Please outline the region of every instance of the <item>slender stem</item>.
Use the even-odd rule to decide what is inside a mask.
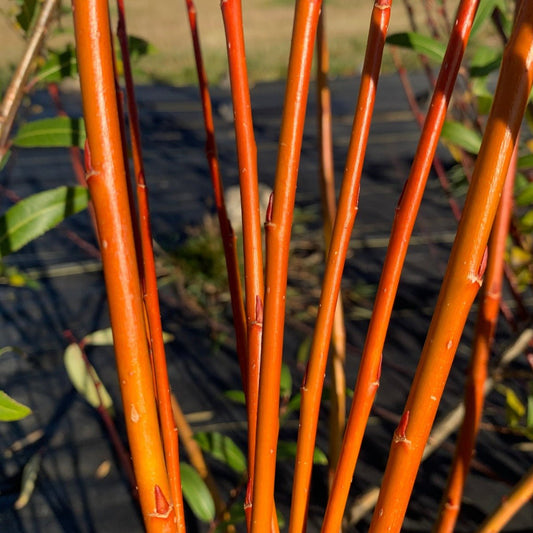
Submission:
[[[519,130],[533,81],[533,27],[533,2],[523,2],[510,42],[505,50],[494,101],[466,200],[464,209],[435,311],[421,356],[420,361],[403,414],[401,423],[395,433],[379,497],[370,527],[371,533],[400,530],[424,449],[469,310],[480,285],[484,269],[484,253]]]
[[[239,267],[236,249],[236,238],[227,215],[224,199],[223,185],[220,173],[215,136],[211,102],[207,77],[204,66],[199,37],[196,9],[192,0],[185,0],[193,44],[197,72],[200,92],[206,136],[206,152],[212,183],[223,245],[230,292],[234,326],[236,337],[236,344],[243,386],[246,390],[247,360],[247,339],[246,322]]]
[[[321,0],[298,0],[296,4],[283,116],[281,130],[273,200],[267,214],[266,233],[267,248],[264,317],[258,413],[257,441],[255,459],[255,474],[253,490],[252,532],[268,532],[274,506],[274,485],[277,441],[279,429],[279,395],[281,364],[283,347],[283,336],[289,248],[296,187],[314,43],[321,4]]]
[[[149,345],[153,359],[153,371],[156,385],[158,409],[172,499],[176,511],[178,531],[185,531],[185,523],[179,464],[178,434],[172,410],[170,389],[163,337],[154,255],[153,251],[148,192],[145,178],[139,120],[129,53],[125,12],[123,0],[117,0],[118,18],[117,34],[121,50],[127,96],[127,102],[134,169],[137,186],[137,198],[139,210],[139,226],[144,277],[143,282],[144,305],[148,323]]]
[[[516,171],[517,147],[515,147],[513,162],[509,167],[504,189],[489,242],[487,268],[474,338],[473,350],[465,388],[465,415],[456,445],[456,449],[446,488],[444,492],[437,522],[433,530],[440,533],[453,532],[460,508],[464,487],[475,445],[483,410],[485,387],[488,371],[488,364],[499,312],[504,261],[504,256],[512,207],[514,179]]]
[[[333,229],[323,282],[319,308],[306,374],[301,391],[300,428],[298,438],[289,532],[294,533],[305,530],[308,498],[321,396],[333,321],[337,304],[343,268],[353,226],[357,212],[361,176],[375,99],[386,33],[390,16],[391,1],[387,0],[375,4],[371,17],[367,48],[360,87],[356,113],[354,119],[344,176],[339,199],[338,211]]]
[[[533,496],[533,467],[525,475],[509,496],[508,495],[497,510],[489,517],[488,517],[477,531],[477,533],[495,533],[501,531],[521,507],[528,503]]]
[[[332,230],[336,214],[336,199],[334,175],[331,99],[331,95],[328,83],[329,59],[325,22],[325,6],[323,6],[319,20],[317,31],[317,79],[318,127],[320,150],[320,181],[322,204],[325,249],[329,250]],[[339,290],[332,327],[331,344],[330,373],[331,386],[329,422],[329,479],[331,483],[339,457],[346,416],[346,380],[344,368],[346,353],[346,337],[342,296]]]
[[[0,161],[8,150],[8,138],[10,134],[17,111],[23,96],[25,83],[31,71],[35,66],[35,60],[40,51],[45,36],[53,14],[58,3],[58,0],[46,0],[43,4],[22,58],[5,93],[0,109]]]
[[[338,530],[342,517],[366,425],[379,383],[383,348],[394,301],[410,238],[414,225],[446,112],[466,44],[477,6],[477,0],[462,0],[458,10],[456,23],[452,32],[415,157],[411,171],[398,204],[386,256],[363,351],[351,408],[345,433],[341,455],[327,509],[323,531],[333,532]]]
[[[102,257],[112,325],[119,378],[131,451],[145,526],[149,532],[176,531],[176,518],[171,497],[155,402],[142,303],[142,299],[125,177],[125,172],[114,78],[108,7],[105,0],[73,0],[74,22],[83,105],[87,133],[86,160],[87,180],[94,205],[102,248]]]

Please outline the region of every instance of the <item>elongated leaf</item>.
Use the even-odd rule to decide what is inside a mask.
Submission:
[[[18,130],[17,134],[13,140],[13,144],[18,147],[26,148],[43,147],[66,147],[77,146],[83,149],[85,142],[85,128],[83,119],[79,118],[63,117],[55,117],[32,121],[25,124]]]
[[[505,9],[502,0],[480,0],[480,2],[476,14],[472,27],[471,32],[471,37],[475,35],[479,30],[482,26],[485,21],[491,16],[494,9],[498,7]]]
[[[31,241],[35,239],[54,227],[70,215],[80,212],[87,207],[89,198],[88,190],[81,187],[60,187],[33,195],[19,202],[0,217],[0,258],[18,250]]]
[[[211,522],[215,517],[215,507],[213,499],[205,483],[195,469],[187,463],[181,462],[180,467],[181,479],[183,495],[195,516],[200,520],[204,522]]]
[[[95,331],[85,336],[82,340],[83,343],[87,345],[100,346],[113,346],[113,333],[111,328],[106,328],[104,329]],[[165,343],[170,342],[174,339],[173,335],[167,332],[163,332],[163,340]]]
[[[290,370],[288,366],[284,362],[281,367],[280,386],[280,396],[286,399],[291,397],[292,391],[292,378]]]
[[[480,46],[476,51],[470,63],[470,73],[471,77],[484,77],[499,68],[502,58],[502,51],[496,48],[487,46]]]
[[[83,357],[82,351],[77,343],[73,343],[68,346],[64,353],[64,362],[69,378],[76,389],[85,399],[89,404],[96,408],[102,403],[105,409],[110,410],[113,405],[112,399],[102,383],[92,364],[87,365]]]
[[[385,41],[389,44],[409,49],[410,49],[424,55],[433,60],[440,63],[443,60],[446,49],[444,44],[434,39],[414,32],[404,32],[390,35]]]
[[[0,390],[0,421],[12,421],[19,420],[28,416],[31,412],[30,408],[18,402],[12,398],[4,392]]]
[[[231,438],[218,432],[198,432],[193,436],[198,443],[203,451],[208,453],[220,461],[228,466],[237,473],[241,474],[245,472],[247,467],[246,458],[238,446],[233,442]]]
[[[244,405],[246,404],[246,401],[244,393],[242,390],[229,390],[224,392],[224,396],[230,400],[236,403]]]
[[[441,133],[441,138],[464,149],[473,154],[477,154],[481,145],[481,136],[476,132],[469,129],[460,122],[446,121],[443,126]]]
[[[280,460],[294,459],[296,456],[297,447],[297,443],[292,441],[279,441],[277,451],[277,458]],[[314,452],[313,461],[314,464],[327,465],[328,461],[327,457],[324,452],[319,449],[320,448],[315,448]]]
[[[32,456],[26,464],[23,469],[21,483],[21,491],[14,505],[15,509],[19,510],[26,506],[30,499],[33,493],[41,464],[41,453],[37,453]]]
[[[44,65],[40,68],[35,78],[35,81],[40,82],[59,82],[65,79],[73,76],[78,72],[77,65],[77,60],[74,48],[69,44],[66,48],[60,51],[50,51],[48,58]]]

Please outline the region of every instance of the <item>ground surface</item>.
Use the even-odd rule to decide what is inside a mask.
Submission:
[[[125,484],[118,471],[106,434],[94,411],[73,393],[61,359],[67,343],[63,332],[70,329],[78,338],[109,324],[100,264],[59,231],[45,236],[10,258],[11,263],[32,272],[40,279],[41,290],[0,286],[0,327],[3,345],[19,346],[27,355],[5,354],[0,362],[0,388],[31,406],[35,413],[23,422],[0,425],[0,452],[33,431],[45,430],[45,441],[41,441],[42,465],[34,495],[26,507],[18,512],[12,509],[19,490],[21,468],[35,449],[29,446],[0,461],[0,531],[7,533],[108,532],[143,530]],[[431,178],[411,246],[385,351],[381,386],[352,489],[352,499],[380,481],[395,424],[381,414],[400,414],[424,339],[456,226],[435,178]],[[371,293],[377,282],[397,199],[408,172],[418,133],[412,122],[397,79],[385,76],[381,81],[362,184],[360,208],[343,285],[347,295],[348,387],[353,387],[371,304]],[[204,137],[196,88],[140,87],[138,93],[155,238],[167,250],[183,242],[186,226],[201,224],[205,212],[212,212],[210,184],[203,151]],[[238,369],[230,338],[217,336],[200,312],[194,313],[181,301],[172,285],[162,289],[163,327],[176,337],[168,346],[171,383],[196,430],[215,429],[229,434],[244,448],[243,432],[244,410],[225,399],[222,392],[238,387]],[[471,532],[531,465],[531,456],[509,445],[519,441],[485,430],[480,437],[476,458],[491,470],[494,478],[475,471],[469,479],[457,532]],[[67,153],[61,150],[17,151],[2,174],[2,184],[21,196],[74,181]],[[257,84],[252,95],[262,182],[272,183],[283,93],[283,83]],[[403,531],[429,532],[437,509],[451,454],[446,448],[432,456],[419,475]],[[332,84],[336,167],[340,180],[357,90],[357,79],[339,79]],[[318,197],[315,122],[311,107],[302,154],[297,203],[302,212],[317,213]],[[222,171],[226,184],[234,184],[237,179],[229,93],[221,88],[213,92]],[[309,336],[314,295],[310,292],[304,319],[291,314],[286,336],[286,360],[292,368],[296,392],[302,374],[295,362],[298,346]],[[469,326],[459,349],[441,412],[445,413],[460,401],[472,330]],[[123,431],[122,415],[111,349],[101,348],[90,351],[91,358],[115,400],[119,428]],[[316,531],[323,512],[326,470],[319,466],[313,479],[309,523],[309,531]],[[280,464],[277,480],[277,499],[281,513],[289,517],[291,462]],[[71,219],[65,227],[94,243],[86,212]],[[528,504],[507,529],[516,533],[531,531],[533,506]],[[504,420],[501,397],[490,396],[486,421],[500,423]],[[33,110],[47,116],[54,113],[46,93],[37,93]],[[320,234],[311,227],[306,240],[299,233],[295,243],[312,242],[311,250],[320,250]],[[78,94],[65,95],[64,103],[71,115],[80,114]],[[216,474],[226,488],[236,481],[228,472],[214,464]],[[510,342],[508,330],[502,327],[495,343],[499,352]],[[283,439],[295,438],[297,421],[291,420],[282,430]],[[366,531],[369,515],[359,525],[350,527],[350,531]],[[417,91],[423,100],[424,84],[418,79]],[[319,433],[319,445],[325,450],[325,432]],[[3,197],[2,211],[11,204]]]

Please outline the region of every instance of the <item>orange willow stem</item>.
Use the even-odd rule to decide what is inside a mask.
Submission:
[[[391,10],[391,0],[382,0],[374,5],[371,17],[367,48],[361,81],[356,113],[353,124],[345,171],[339,199],[338,210],[331,238],[319,307],[306,375],[301,390],[301,404],[300,419],[289,531],[295,533],[305,530],[308,497],[321,396],[333,321],[338,298],[343,269],[352,229],[357,214],[361,175],[370,126],[386,34]]]
[[[143,313],[142,300],[125,178],[125,172],[112,61],[108,6],[105,0],[73,0],[74,23],[84,112],[88,143],[86,147],[87,179],[95,209],[102,249],[102,258],[115,346],[115,352],[131,452],[144,522],[148,532],[176,532],[176,519],[171,497],[152,384],[152,378]]]
[[[497,533],[507,524],[520,508],[530,501],[533,496],[533,467],[525,475],[509,496],[503,501],[500,507],[496,510],[494,514],[487,518],[476,533]]]
[[[504,189],[489,242],[487,270],[482,291],[482,298],[476,326],[474,346],[465,389],[465,414],[457,442],[455,454],[441,505],[439,516],[433,531],[441,533],[453,532],[460,508],[464,487],[474,449],[482,414],[488,369],[488,363],[499,312],[505,251],[513,200],[513,189],[517,157],[517,147],[515,147],[512,163],[509,167]]]
[[[279,393],[283,343],[283,336],[289,248],[298,168],[300,156],[314,43],[321,4],[321,0],[298,0],[296,4],[282,123],[281,127],[274,193],[267,213],[266,232],[266,282],[258,415],[257,439],[255,459],[255,475],[253,489],[252,533],[269,532],[274,503],[274,485],[277,441],[279,429]]]
[[[218,216],[224,250],[231,300],[233,319],[236,336],[236,344],[243,386],[246,390],[247,360],[247,340],[246,323],[239,268],[236,247],[236,238],[227,215],[224,199],[223,186],[219,168],[219,164],[216,146],[212,108],[207,77],[204,66],[198,31],[196,9],[192,0],[185,0],[193,44],[197,72],[206,134],[206,153],[213,187],[215,203]]]
[[[363,351],[351,408],[345,433],[341,455],[327,509],[323,530],[329,532],[338,531],[340,525],[366,425],[379,383],[383,347],[404,261],[407,251],[408,245],[438,142],[439,136],[477,7],[478,0],[462,0],[458,10],[456,23],[452,32],[423,129],[411,171],[398,205],[372,315]]]
[[[523,2],[510,41],[504,52],[500,75],[484,137],[474,170],[464,209],[435,311],[401,421],[395,433],[379,497],[370,527],[371,533],[400,530],[422,455],[470,308],[480,285],[484,267],[484,253],[523,116],[533,81],[533,2]]]
[[[185,531],[185,524],[179,462],[178,435],[172,411],[171,398],[161,320],[156,271],[153,251],[148,194],[145,178],[139,120],[128,46],[125,12],[123,0],[117,0],[118,16],[117,34],[121,50],[126,88],[130,130],[135,177],[137,185],[137,197],[139,209],[139,225],[144,277],[143,281],[144,301],[149,333],[148,345],[153,357],[153,370],[157,393],[157,400],[169,482],[173,502],[178,520],[178,530]]]
[[[240,181],[243,237],[247,330],[248,338],[248,352],[247,379],[245,384],[248,418],[248,472],[251,485],[254,478],[258,396],[259,388],[259,373],[261,361],[262,324],[264,289],[262,243],[258,188],[257,153],[253,125],[246,63],[241,4],[241,0],[222,0],[221,6],[225,29],[234,118]],[[250,525],[250,501],[245,501],[249,527]]]
[[[317,53],[318,125],[320,149],[320,180],[322,204],[325,247],[329,251],[332,229],[336,214],[336,203],[334,173],[332,130],[331,95],[328,84],[329,58],[325,24],[325,8],[322,9],[317,30]],[[339,291],[332,327],[331,355],[330,364],[331,394],[329,420],[329,477],[331,482],[338,461],[345,423],[346,401],[346,381],[344,369],[346,354],[346,338],[342,297]]]

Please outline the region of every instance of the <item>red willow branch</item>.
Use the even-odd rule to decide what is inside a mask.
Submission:
[[[295,533],[305,530],[308,498],[321,397],[333,322],[347,250],[358,208],[360,181],[369,133],[386,34],[391,10],[391,0],[376,2],[372,12],[368,37],[368,42],[351,136],[344,176],[339,197],[339,203],[327,259],[319,307],[307,369],[301,391],[300,427],[298,434],[297,451],[289,531]],[[332,485],[332,491],[335,491],[335,480]]]
[[[474,450],[483,410],[485,385],[487,379],[489,358],[499,313],[505,249],[513,203],[513,189],[517,158],[517,147],[514,149],[513,160],[508,171],[504,189],[489,242],[487,268],[476,326],[472,355],[465,388],[465,414],[457,442],[455,454],[434,531],[441,533],[447,532],[452,533],[458,516],[465,484]]]
[[[119,117],[115,87],[108,7],[106,0],[73,0],[74,23],[84,114],[87,133],[86,158],[87,180],[95,210],[102,249],[102,259],[114,339],[115,351],[128,435],[143,517],[147,530],[151,532],[176,531],[176,510],[173,505],[166,467],[153,388],[152,374],[147,342],[141,291],[126,182]]]
[[[163,337],[153,246],[147,185],[145,178],[139,120],[129,53],[125,13],[123,0],[117,0],[118,16],[117,34],[120,46],[126,87],[129,122],[139,213],[139,227],[143,268],[142,272],[143,276],[142,283],[145,310],[148,324],[148,344],[153,363],[152,370],[155,379],[157,402],[168,475],[173,502],[177,511],[179,528],[184,530],[183,503],[179,462],[178,435],[171,403],[171,396]]]
[[[257,436],[253,493],[252,533],[269,532],[274,505],[274,485],[277,441],[279,429],[279,399],[280,379],[283,345],[283,336],[289,250],[298,168],[301,149],[314,43],[321,4],[321,0],[298,0],[296,4],[282,123],[281,128],[274,191],[267,214],[266,230],[266,272],[264,317],[259,395]]]
[[[436,307],[410,393],[403,412],[402,419],[394,435],[379,497],[370,527],[371,533],[400,530],[422,456],[423,450],[428,438],[467,316],[480,285],[485,267],[484,254],[506,176],[533,81],[533,2],[523,2],[510,41],[504,52],[500,75],[481,148],[476,163],[465,205]]]

